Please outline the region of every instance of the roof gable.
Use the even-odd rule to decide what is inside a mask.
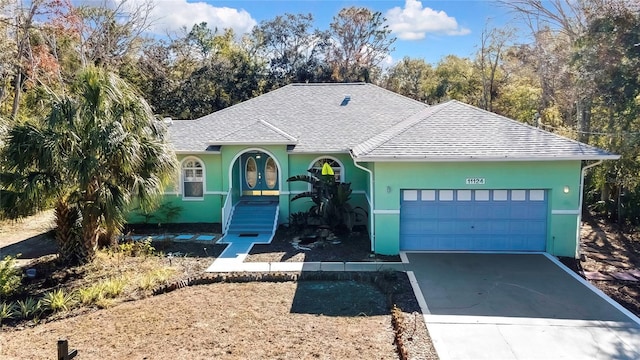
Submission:
[[[289,145],[296,144],[298,140],[264,120],[260,119],[255,122],[240,128],[232,132],[219,137],[210,141],[208,145],[254,144],[258,143],[267,144],[280,144]]]

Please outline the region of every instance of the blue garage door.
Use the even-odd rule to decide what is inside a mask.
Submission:
[[[400,217],[400,250],[487,251],[544,251],[546,247],[547,212],[547,194],[545,190],[402,190]]]

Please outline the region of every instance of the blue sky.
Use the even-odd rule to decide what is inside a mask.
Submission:
[[[272,19],[276,16],[286,13],[310,13],[314,16],[316,28],[326,29],[334,16],[343,8],[352,6],[365,7],[375,11],[380,11],[388,20],[388,24],[397,38],[390,61],[395,62],[406,56],[423,59],[434,64],[445,55],[471,56],[475,53],[485,24],[490,21],[491,26],[501,26],[510,21],[512,17],[506,9],[489,0],[459,0],[437,1],[402,0],[398,1],[378,0],[251,0],[220,1],[210,0],[199,1],[187,0],[157,0],[154,14],[157,19],[154,30],[159,33],[178,29],[182,26],[189,28],[195,23],[205,21],[212,27],[225,28],[231,27],[238,33],[246,32],[259,22]]]

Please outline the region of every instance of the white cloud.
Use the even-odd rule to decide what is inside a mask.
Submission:
[[[175,31],[185,26],[189,31],[195,23],[206,22],[210,28],[217,28],[221,31],[228,28],[232,28],[236,34],[240,34],[248,32],[258,23],[256,21],[247,10],[225,7],[218,7],[202,2],[187,2],[187,0],[160,0],[155,2],[155,6],[152,12],[153,25],[151,31],[157,33],[162,34],[168,31]],[[133,2],[140,2],[144,0],[133,0]]]
[[[428,33],[432,33],[450,35],[465,35],[470,33],[469,29],[459,26],[455,18],[449,16],[443,11],[437,11],[427,7],[423,7],[422,2],[417,0],[406,0],[404,8],[396,7],[388,10],[385,15],[390,30],[399,38],[403,40],[419,40],[425,38]]]

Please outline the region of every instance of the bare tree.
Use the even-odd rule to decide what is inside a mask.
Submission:
[[[31,59],[29,38],[30,32],[33,26],[34,18],[37,14],[44,0],[36,0],[31,2],[28,10],[24,9],[22,2],[16,4],[15,19],[13,23],[16,49],[15,57],[13,61],[14,66],[13,79],[13,87],[14,95],[11,113],[11,119],[15,120],[19,110],[21,96],[23,89],[23,75],[24,71],[23,66],[23,59]]]
[[[103,0],[102,6],[82,6],[77,9],[78,15],[82,20],[80,52],[83,67],[91,64],[110,67],[116,67],[127,57],[139,49],[143,41],[143,34],[152,25],[151,12],[154,7],[152,0],[145,0],[135,4],[126,0],[116,3],[115,7],[109,5],[113,3]]]
[[[496,95],[497,89],[497,80],[498,66],[501,64],[504,51],[507,49],[514,36],[515,30],[509,27],[501,29],[495,28],[489,29],[486,25],[482,32],[480,49],[478,54],[477,63],[481,73],[482,79],[482,107],[487,110],[493,111],[493,101]],[[506,78],[506,73],[502,75]]]
[[[333,79],[339,81],[370,81],[369,76],[373,68],[379,65],[393,50],[392,45],[397,38],[389,36],[391,32],[385,24],[385,20],[380,12],[373,12],[366,8],[349,7],[341,10],[338,15],[334,17],[329,30],[330,37],[327,58],[333,69]]]
[[[533,33],[547,27],[563,32],[571,40],[575,40],[585,31],[587,24],[587,15],[591,10],[595,8],[598,1],[586,0],[498,0],[499,3],[512,10],[519,16],[526,20]]]

